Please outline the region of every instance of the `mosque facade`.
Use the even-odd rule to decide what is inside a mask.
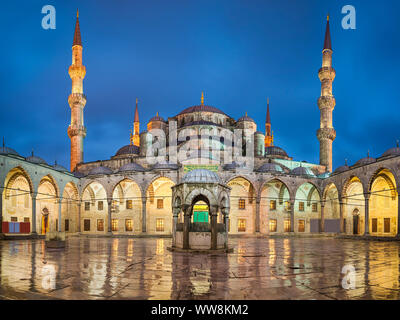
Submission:
[[[56,164],[51,165],[36,155],[24,157],[5,145],[0,150],[0,185],[2,192],[0,207],[0,235],[17,234],[43,235],[50,231],[60,231],[73,234],[120,236],[170,236],[179,228],[191,228],[190,223],[201,227],[209,224],[211,232],[224,228],[228,234],[253,235],[333,233],[361,236],[398,237],[400,233],[398,225],[400,214],[397,186],[400,182],[400,150],[398,146],[387,151],[378,158],[368,156],[350,165],[346,164],[334,170],[332,166],[333,142],[336,136],[333,124],[333,112],[336,103],[333,93],[334,70],[332,66],[333,55],[328,18],[322,55],[322,65],[318,73],[321,84],[321,92],[317,103],[321,117],[317,138],[320,144],[320,163],[316,164],[295,160],[283,149],[275,145],[268,101],[266,111],[265,129],[261,133],[253,119],[246,114],[236,120],[220,109],[207,104],[202,93],[199,105],[187,107],[178,114],[165,119],[158,113],[148,121],[145,130],[140,131],[139,104],[137,99],[129,145],[120,148],[109,160],[84,162],[84,140],[86,133],[84,110],[86,103],[83,86],[86,71],[83,61],[83,48],[78,17],[77,16],[72,51],[72,63],[68,71],[72,81],[72,89],[68,101],[71,111],[71,122],[67,131],[71,144],[69,169]],[[220,240],[212,235],[216,247]]]

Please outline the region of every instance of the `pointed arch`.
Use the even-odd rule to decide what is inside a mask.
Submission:
[[[39,187],[47,183],[51,184],[54,189],[56,198],[60,198],[60,191],[57,183],[53,176],[50,174],[48,174],[41,178],[40,182],[39,183],[38,189],[39,191]]]
[[[368,192],[371,193],[372,188],[373,184],[377,178],[381,177],[385,180],[388,185],[390,189],[392,200],[395,200],[397,196],[397,192],[396,183],[394,180],[394,176],[391,170],[385,168],[381,168],[377,170],[376,170],[374,174],[371,177],[368,184]],[[390,176],[391,174],[393,177],[393,181]]]
[[[4,195],[5,193],[5,199],[8,199],[12,190],[12,186],[16,180],[20,177],[23,177],[26,181],[28,185],[29,189],[28,191],[32,194],[34,191],[33,183],[31,178],[29,174],[28,174],[26,170],[19,166],[17,166],[9,171],[6,177],[4,185],[5,186],[5,190]]]

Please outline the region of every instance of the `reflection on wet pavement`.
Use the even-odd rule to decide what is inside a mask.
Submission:
[[[236,238],[228,240],[235,253],[218,255],[172,253],[166,249],[171,243],[171,239],[131,238],[74,238],[68,238],[66,250],[46,249],[43,240],[0,241],[0,298],[7,299],[399,299],[399,244],[395,242],[373,242],[327,238]],[[355,267],[355,288],[348,290],[342,289],[342,268],[347,265]]]

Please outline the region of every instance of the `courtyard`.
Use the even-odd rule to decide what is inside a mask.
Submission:
[[[44,240],[16,240],[0,242],[0,299],[200,299],[232,299],[236,300],[257,299],[399,299],[399,262],[400,244],[396,242],[386,242],[328,238],[256,238],[229,238],[229,245],[234,248],[234,253],[218,255],[190,254],[167,251],[171,243],[171,238],[99,238],[69,237],[65,249],[46,249]],[[345,276],[342,272],[343,266],[354,267],[355,272],[351,283],[355,283],[355,289],[343,289],[342,281]]]

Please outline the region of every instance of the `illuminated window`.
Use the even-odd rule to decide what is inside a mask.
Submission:
[[[285,201],[284,206],[285,211],[290,211],[291,209],[291,203],[289,201]]]
[[[390,233],[390,218],[384,218],[384,233]]]
[[[84,231],[90,231],[90,219],[84,219]]]
[[[11,217],[11,222],[17,222],[18,221],[17,217]]]
[[[305,232],[305,220],[298,220],[298,232]]]
[[[28,217],[24,217],[24,223],[29,223],[30,222],[30,218]]]
[[[238,205],[240,210],[245,210],[245,200],[244,199],[240,199],[239,202],[239,204]]]
[[[118,231],[118,219],[112,219],[112,231]]]
[[[277,232],[277,220],[275,219],[271,219],[269,222],[269,231],[272,232]]]
[[[238,219],[238,232],[245,232],[246,230],[246,220],[244,219]]]
[[[156,231],[163,232],[164,230],[164,219],[160,218],[157,218],[156,221]]]
[[[104,220],[102,219],[98,219],[97,222],[97,231],[104,231]]]
[[[270,209],[271,211],[275,211],[276,209],[276,200],[270,200]]]
[[[318,204],[316,203],[312,203],[312,212],[318,212]]]
[[[102,211],[103,209],[103,201],[98,201],[98,211]]]
[[[126,209],[132,209],[133,205],[132,200],[126,200]]]
[[[377,220],[378,219],[374,218],[372,220],[372,228],[371,232],[376,233],[377,231]]]
[[[302,212],[304,211],[304,202],[299,202],[299,211]]]
[[[157,209],[163,209],[164,205],[163,207],[164,202],[163,204],[163,199],[157,199]]]
[[[126,219],[125,222],[125,231],[133,231],[133,220],[131,219]]]
[[[90,209],[90,202],[86,202],[84,203],[85,207],[85,211],[89,211]]]
[[[285,219],[284,222],[284,232],[291,232],[291,223],[290,219]]]

